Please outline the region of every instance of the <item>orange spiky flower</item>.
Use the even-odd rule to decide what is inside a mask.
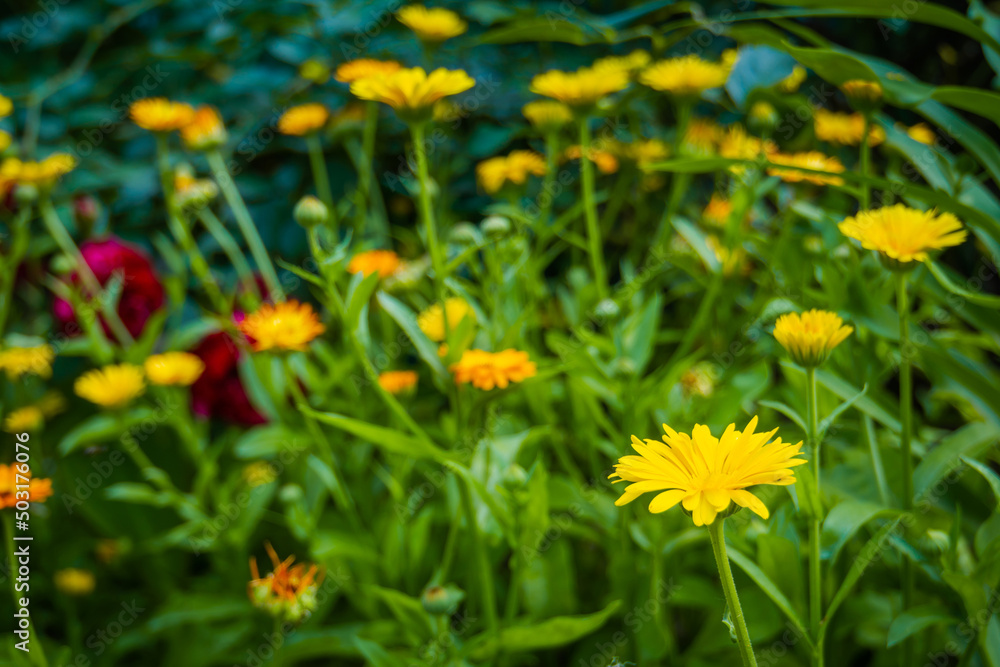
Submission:
[[[269,542],[264,543],[273,567],[272,572],[264,577],[260,576],[255,558],[251,557],[249,562],[252,578],[248,585],[248,596],[255,607],[266,610],[270,614],[278,619],[295,623],[304,620],[314,611],[317,605],[316,593],[325,576],[324,569],[314,564],[299,563],[293,566],[295,555],[290,556],[282,562]]]

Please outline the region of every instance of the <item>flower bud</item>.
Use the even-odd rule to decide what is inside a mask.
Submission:
[[[879,82],[863,80],[851,80],[842,84],[841,88],[853,108],[863,113],[870,113],[876,111],[882,106],[883,90]]]
[[[294,218],[297,223],[304,228],[309,229],[325,223],[329,218],[329,211],[326,205],[316,197],[311,195],[306,195],[299,200],[294,209]]]
[[[425,589],[421,597],[421,602],[425,610],[429,613],[443,615],[453,613],[454,610],[464,597],[464,592],[460,589],[450,584],[446,586],[431,586]]]
[[[484,219],[481,223],[481,228],[484,234],[491,238],[501,238],[510,232],[510,221],[503,216],[491,215]]]
[[[480,241],[481,237],[477,228],[473,225],[467,222],[460,222],[453,227],[450,233],[449,238],[450,242],[459,245],[474,245]]]

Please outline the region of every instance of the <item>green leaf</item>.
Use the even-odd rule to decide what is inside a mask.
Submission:
[[[941,605],[923,605],[903,612],[893,620],[888,632],[887,647],[892,647],[924,629],[939,623],[946,623],[950,624],[957,623],[958,619],[942,612]]]
[[[796,611],[791,603],[780,589],[758,566],[754,561],[733,548],[728,548],[729,559],[748,575],[775,604],[785,615],[794,626],[809,647],[813,646],[807,627]]]
[[[163,507],[167,506],[172,502],[169,494],[159,492],[146,484],[130,482],[121,482],[108,486],[103,493],[108,499],[125,502]]]
[[[401,302],[384,292],[379,292],[375,297],[381,306],[397,323],[415,346],[419,355],[430,367],[439,378],[446,382],[450,382],[450,376],[442,363],[438,354],[438,348],[423,332],[418,326],[415,314]]]
[[[375,642],[359,638],[356,638],[354,642],[356,647],[361,654],[372,667],[405,667],[405,663],[394,657],[380,645]]]
[[[1000,297],[991,295],[970,292],[961,288],[953,282],[948,276],[945,269],[934,262],[930,261],[924,263],[928,268],[930,272],[946,290],[966,300],[976,304],[991,308],[1000,308]],[[962,307],[959,304],[957,308]]]
[[[148,419],[156,420],[157,416],[154,410],[146,406],[139,406],[118,417],[112,414],[100,413],[85,420],[79,424],[63,437],[58,446],[60,454],[64,456],[81,447],[98,442],[106,442],[121,439],[128,427]]]
[[[379,272],[371,272],[366,277],[361,273],[355,274],[348,288],[346,300],[348,304],[345,322],[345,326],[352,330],[357,328],[362,311],[370,300],[372,294],[379,285]]]
[[[822,529],[823,559],[829,560],[832,566],[843,547],[857,532],[862,527],[875,518],[887,518],[901,513],[897,510],[858,500],[847,500],[838,504],[832,509],[824,520]]]
[[[886,543],[901,520],[901,516],[884,525],[862,548],[859,554],[854,560],[848,573],[830,603],[824,615],[823,629],[828,628],[837,610],[851,592],[869,566],[876,560],[881,558],[881,552],[889,547]]]
[[[274,423],[252,427],[240,435],[233,445],[233,453],[237,458],[247,460],[273,457],[285,450],[297,452],[306,448],[309,440],[301,434],[280,423]]]
[[[978,456],[997,442],[1000,431],[996,425],[982,422],[974,422],[963,427],[947,436],[931,450],[926,455],[914,472],[914,493],[916,498],[921,498],[940,480],[960,465],[963,456],[973,458]]]
[[[782,402],[766,400],[762,400],[757,403],[764,407],[772,409],[786,416],[804,431],[808,430],[804,420],[792,407]]]
[[[529,42],[562,42],[580,46],[596,43],[607,43],[614,40],[615,31],[607,27],[596,27],[588,22],[580,21],[573,18],[576,10],[565,15],[561,13],[549,12],[550,15],[530,18],[518,18],[511,22],[490,30],[479,37],[479,42],[487,44],[505,44]]]
[[[822,441],[827,431],[840,415],[854,404],[858,399],[867,394],[868,388],[867,382],[860,391],[848,400],[841,403],[825,418],[821,422],[818,426],[818,440]]]
[[[981,474],[988,483],[992,490],[997,503],[997,511],[1000,511],[1000,476],[987,465],[979,461],[962,455],[961,460]]]
[[[419,599],[407,595],[399,591],[372,585],[371,590],[389,609],[392,614],[411,635],[416,646],[432,639],[434,632],[431,619]]]
[[[380,426],[334,413],[317,411],[300,404],[299,409],[306,415],[324,423],[334,426],[350,433],[371,444],[391,452],[415,458],[428,458],[443,462],[449,460],[451,455],[435,446],[412,437],[397,430]]]

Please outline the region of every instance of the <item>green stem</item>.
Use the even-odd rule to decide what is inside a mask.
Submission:
[[[864,130],[860,146],[860,173],[864,178],[870,175],[871,149],[869,136],[872,123],[871,114],[867,113],[865,115]],[[866,180],[861,183],[861,194],[860,205],[862,210],[867,210],[870,206],[870,188]]]
[[[372,189],[374,181],[374,159],[379,113],[378,102],[368,101],[365,104],[365,122],[362,137],[362,163],[359,172],[359,181],[360,199],[357,212],[356,231],[360,232],[364,229],[366,221],[371,218],[372,196]]]
[[[708,528],[721,582],[731,617],[736,630],[737,642],[744,667],[753,667],[757,665],[729,563],[725,542],[724,527],[724,520],[718,517]]]
[[[881,502],[885,506],[889,506],[889,499],[890,497],[881,454],[874,429],[874,423],[871,417],[867,415],[863,415],[863,419],[866,438],[869,448],[872,461],[873,470],[877,485]]]
[[[907,274],[901,271],[896,273],[897,308],[899,319],[900,357],[899,388],[900,396],[901,446],[903,486],[903,508],[908,511],[913,510],[912,463],[911,448],[912,426],[912,370],[910,356],[909,321],[909,304],[907,290]],[[911,560],[905,554],[902,559],[902,608],[904,612],[912,607],[914,585],[914,573]],[[914,641],[906,640],[903,644],[901,652],[901,664],[905,667],[910,667],[913,663]]]
[[[547,228],[551,223],[551,214],[554,202],[553,192],[557,169],[558,133],[554,131],[548,131],[545,136],[545,146],[546,170],[539,196],[541,203],[539,211],[539,221],[547,233]]]
[[[463,479],[458,484],[462,503],[473,542],[473,551],[482,593],[483,612],[485,616],[488,632],[495,638],[499,638],[499,620],[493,579],[483,538],[478,526],[476,514],[469,487],[471,483]]]
[[[240,283],[244,289],[259,300],[260,294],[257,283],[254,278],[252,270],[236,240],[209,207],[204,206],[197,209],[197,216],[207,230],[217,241],[236,271]]]
[[[594,165],[589,156],[590,150],[591,137],[588,119],[584,118],[579,121],[579,136],[581,156],[580,160],[581,178],[587,234],[588,249],[598,295],[598,300],[602,301],[608,298],[608,286],[601,238],[594,193],[595,185]]]
[[[306,141],[312,170],[317,193],[320,199],[327,207],[330,213],[330,220],[329,224],[335,238],[338,236],[338,229],[339,223],[330,186],[330,182],[321,140],[318,134],[314,132],[306,136]]]
[[[234,216],[269,291],[268,297],[277,301],[283,301],[285,297],[269,254],[256,228],[248,210],[226,167],[225,162],[218,150],[205,153],[215,180],[219,186]]]
[[[13,291],[18,268],[28,247],[29,237],[29,226],[33,209],[29,206],[23,206],[10,225],[12,232],[9,254],[4,259],[3,265],[0,269],[0,280],[2,284],[0,288],[0,337],[3,336],[14,296]]]
[[[420,188],[419,195],[419,202],[427,240],[428,248],[434,273],[434,282],[438,299],[444,308],[444,285],[445,275],[444,258],[439,244],[431,199],[429,177],[425,141],[425,125],[421,123],[415,123],[410,126],[416,156]]]
[[[815,368],[810,366],[806,371],[806,395],[807,445],[811,452],[811,463],[814,486],[814,509],[816,513],[810,520],[810,575],[809,580],[810,618],[812,636],[818,638],[822,615],[822,573],[820,556],[822,515],[821,470],[821,460],[820,443],[817,436],[818,411],[817,402]]]

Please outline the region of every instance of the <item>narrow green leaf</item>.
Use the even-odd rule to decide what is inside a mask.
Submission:
[[[948,276],[945,269],[934,262],[929,261],[925,263],[931,273],[946,290],[964,299],[973,303],[991,308],[1000,308],[1000,297],[991,295],[970,292],[961,288],[953,282]]]
[[[385,292],[379,292],[376,296],[378,303],[397,323],[415,346],[419,355],[444,382],[450,381],[450,376],[439,358],[437,346],[428,338],[418,326],[415,314],[404,304]]]
[[[844,602],[868,567],[874,562],[881,558],[881,552],[888,548],[887,542],[901,520],[901,516],[884,525],[863,547],[853,562],[849,571],[830,603],[824,617],[823,632],[830,626],[832,619],[840,605]]]
[[[997,510],[1000,511],[1000,476],[984,463],[966,456],[962,456],[961,460],[981,474],[988,483],[992,490],[997,501]]]
[[[299,409],[306,415],[324,423],[334,426],[350,433],[376,446],[391,452],[417,458],[429,458],[440,461],[445,461],[451,458],[449,454],[433,445],[414,438],[400,431],[380,426],[334,413],[316,411],[304,405],[298,405]]]
[[[796,611],[791,603],[780,589],[758,566],[754,561],[733,548],[728,548],[729,559],[748,575],[775,604],[785,615],[794,626],[808,646],[813,647],[807,627]]]
[[[868,388],[867,382],[860,391],[852,397],[838,405],[827,417],[822,420],[818,427],[818,438],[821,442],[829,428],[841,414],[853,405],[858,399],[867,394]]]
[[[906,610],[893,620],[888,632],[887,647],[891,648],[918,632],[926,628],[939,623],[954,624],[959,620],[943,612],[940,605],[926,605]]]
[[[978,456],[997,442],[1000,431],[996,425],[983,422],[975,422],[965,426],[946,437],[927,453],[914,472],[914,492],[916,498],[921,498],[940,480],[960,465],[963,456],[973,458]]]

